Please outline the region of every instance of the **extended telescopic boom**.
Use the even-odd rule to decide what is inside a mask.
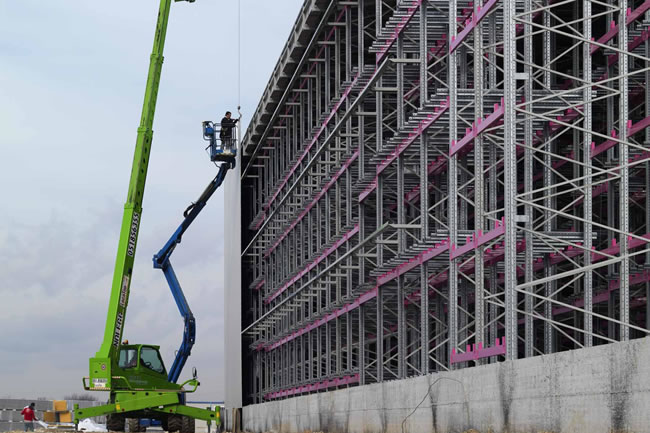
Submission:
[[[159,10],[144,99],[140,125],[137,131],[137,138],[126,204],[125,204],[121,228],[104,336],[101,346],[95,357],[90,360],[90,368],[91,386],[110,387],[111,375],[110,376],[111,361],[115,360],[116,354],[121,342],[126,313],[142,210],[142,203],[153,135],[153,124],[163,60],[163,53],[170,9],[172,0],[161,0]],[[195,0],[173,0],[193,2]]]

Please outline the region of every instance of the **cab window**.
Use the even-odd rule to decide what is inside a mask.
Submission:
[[[141,350],[140,357],[141,365],[154,371],[158,373],[163,373],[165,372],[163,363],[161,359],[158,351],[152,348],[148,347],[142,347]]]
[[[118,366],[123,369],[132,368],[136,367],[138,358],[136,349],[121,349],[119,359]]]

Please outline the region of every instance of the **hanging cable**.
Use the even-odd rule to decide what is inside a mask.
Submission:
[[[238,0],[238,39],[237,37],[238,45],[237,49],[238,61],[237,76],[238,108],[238,112],[241,105],[241,1],[243,0]]]
[[[241,141],[241,131],[242,127],[241,124],[242,114],[240,110],[241,108],[241,0],[237,0],[238,6],[238,35],[237,40],[238,44],[237,51],[238,62],[237,69],[237,102],[238,104],[237,109],[239,117],[238,116],[239,122],[237,122],[237,148],[239,152]],[[232,167],[234,168],[234,164]]]

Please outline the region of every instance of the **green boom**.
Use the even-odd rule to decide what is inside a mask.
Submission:
[[[106,368],[115,355],[121,341],[129,295],[130,286],[142,210],[142,203],[153,135],[153,124],[158,91],[163,61],[163,53],[170,8],[172,0],[161,0],[150,63],[140,125],[137,132],[137,137],[127,199],[124,208],[116,261],[113,278],[107,318],[103,341],[95,359],[105,361]],[[90,377],[94,376],[91,362]]]

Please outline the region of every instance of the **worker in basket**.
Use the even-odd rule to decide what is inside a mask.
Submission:
[[[225,115],[221,121],[220,139],[222,143],[223,152],[226,153],[234,154],[236,150],[236,140],[233,136],[233,131],[237,122],[240,120],[231,118],[232,114],[230,111],[226,111]]]

